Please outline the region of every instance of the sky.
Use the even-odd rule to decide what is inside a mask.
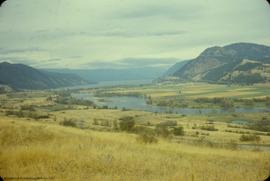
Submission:
[[[0,62],[7,61],[13,63],[23,63],[38,68],[58,68],[81,69],[138,67],[152,66],[157,67],[168,67],[177,62],[184,60],[195,58],[205,49],[212,46],[221,46],[238,42],[247,42],[270,45],[270,7],[265,0],[198,0],[194,1],[188,0],[72,0],[7,0],[0,8]]]

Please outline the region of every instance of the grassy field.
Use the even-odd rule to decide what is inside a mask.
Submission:
[[[188,115],[144,112],[140,111],[97,108],[89,102],[77,101],[67,96],[67,92],[45,91],[36,91],[34,92],[17,92],[0,95],[0,175],[6,177],[52,177],[56,180],[160,180],[222,180],[226,181],[237,180],[262,180],[270,174],[270,133],[269,128],[270,113],[235,113],[220,115],[216,114],[206,115]],[[121,87],[104,89],[85,89],[80,92],[96,91],[126,94],[146,94],[161,99],[176,95],[178,90],[182,86],[180,93],[187,97],[192,94],[198,97],[209,95],[241,95],[246,98],[261,98],[262,95],[268,96],[267,85],[259,85],[255,87],[233,87],[232,90],[222,85],[190,84],[182,85],[152,85],[126,88]],[[128,118],[134,121],[132,129],[127,131],[119,129],[122,118]],[[180,135],[176,135],[174,131],[179,127],[184,130]],[[145,136],[156,141],[150,142],[145,141]],[[245,97],[244,92],[248,92],[249,96]],[[61,97],[61,102],[57,101],[57,97]]]
[[[163,180],[229,180],[247,181],[262,180],[269,174],[270,164],[269,154],[265,152],[259,152],[239,150],[232,150],[217,148],[201,147],[180,143],[175,143],[160,139],[158,143],[154,144],[143,144],[136,141],[136,135],[125,133],[100,132],[63,127],[58,125],[39,123],[15,118],[1,117],[0,120],[1,127],[0,132],[1,143],[0,162],[0,175],[7,177],[54,177],[54,180]]]

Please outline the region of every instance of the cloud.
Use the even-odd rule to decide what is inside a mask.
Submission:
[[[13,49],[3,49],[5,48],[0,49],[0,54],[2,55],[15,54],[20,53],[24,53],[39,52],[43,52],[47,50],[36,47],[31,47],[33,48],[29,48]]]
[[[114,30],[109,30],[98,32],[87,32],[83,31],[79,32],[64,32],[59,30],[53,31],[48,31],[42,30],[44,31],[39,31],[35,34],[33,36],[34,39],[48,39],[46,40],[55,39],[63,39],[73,37],[105,37],[125,38],[131,38],[142,37],[140,38],[147,37],[154,37],[173,36],[181,36],[187,33],[189,33],[185,30],[163,31],[153,31],[153,30],[149,32],[143,31],[137,32],[139,31],[134,31]]]
[[[127,58],[117,61],[119,62],[127,67],[158,67],[158,66],[162,67],[166,67],[170,66],[175,63],[181,60],[177,59],[178,58]]]
[[[113,32],[107,32],[99,34],[96,34],[96,36],[100,36],[117,37],[148,37],[168,36],[178,36],[182,35],[186,33],[186,31],[171,31],[149,32],[124,32],[118,31]]]
[[[210,46],[221,46],[235,42],[250,42],[270,45],[270,21],[268,20],[270,15],[269,6],[264,1],[228,0],[224,1],[210,0],[199,0],[195,1],[185,0],[117,0],[113,1],[109,0],[75,0],[45,1],[38,0],[13,1],[9,0],[0,10],[0,55],[1,59],[24,62],[39,67],[46,66],[52,68],[70,67],[83,68],[89,64],[89,67],[102,67],[153,66],[166,66],[174,62],[169,57],[176,60],[190,59],[197,56],[202,51]]]
[[[180,61],[179,59],[173,58],[125,58],[127,59],[123,59],[111,61],[95,61],[84,64],[84,67],[94,69],[100,69],[98,68],[107,69],[117,69],[136,68],[156,67],[164,68],[165,69]]]
[[[62,60],[61,58],[53,58],[49,59],[43,61],[45,62],[58,62]]]
[[[191,18],[197,17],[201,14],[204,9],[198,5],[190,4],[184,3],[186,4],[180,3],[163,3],[159,4],[155,1],[154,3],[136,7],[123,12],[115,16],[118,18],[130,19],[135,18],[135,19],[139,18],[163,18],[179,20],[187,20]]]
[[[23,64],[35,66],[37,64],[35,63],[39,63],[39,62],[35,62],[37,61],[29,59],[25,58],[27,59],[16,57],[8,57],[4,58],[0,57],[0,62],[6,62],[19,64]]]

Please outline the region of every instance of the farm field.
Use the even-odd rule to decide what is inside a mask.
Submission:
[[[177,107],[208,108],[226,107],[228,102],[233,102],[232,107],[248,107],[252,106],[259,107],[264,107],[270,105],[270,84],[258,84],[254,86],[226,85],[218,84],[196,83],[180,83],[178,84],[155,84],[142,86],[126,87],[115,87],[103,89],[92,90],[90,91],[94,93],[98,96],[141,96],[146,98],[149,104],[164,106]],[[89,90],[84,90],[88,92]]]
[[[112,88],[108,90],[107,87],[105,91],[111,93],[121,93],[125,94],[132,93],[139,93],[148,95],[154,97],[159,97],[176,96],[180,94],[183,96],[193,98],[206,97],[210,98],[217,97],[222,97],[227,96],[225,97],[248,98],[257,98],[266,96],[270,96],[269,95],[270,84],[257,84],[256,86],[252,86],[228,85],[218,84],[196,83],[187,83],[169,84],[165,84],[159,83],[161,84],[144,85],[140,86],[126,87],[119,88],[119,87]]]

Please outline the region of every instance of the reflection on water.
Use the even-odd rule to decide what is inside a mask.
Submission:
[[[145,99],[142,97],[121,96],[103,97],[95,97],[93,94],[89,93],[75,93],[77,94],[73,94],[73,97],[80,99],[90,100],[94,102],[97,106],[108,106],[109,108],[126,109],[139,110],[151,112],[166,113],[173,113],[190,115],[211,114],[223,114],[235,112],[241,113],[260,112],[265,112],[269,111],[269,110],[262,108],[236,108],[232,110],[216,109],[209,109],[187,108],[174,108],[166,106],[161,106],[151,105],[147,104]]]

